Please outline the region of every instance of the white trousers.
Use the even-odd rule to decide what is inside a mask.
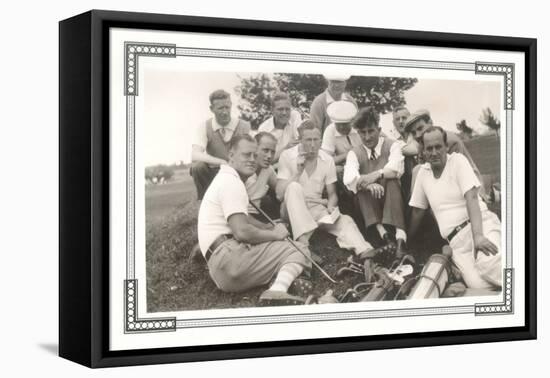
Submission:
[[[503,269],[501,255],[501,223],[497,216],[493,213],[487,210],[482,212],[483,235],[498,247],[499,252],[495,255],[488,256],[481,252],[477,252],[477,258],[474,258],[474,248],[473,237],[470,224],[456,234],[451,240],[450,245],[453,252],[452,259],[461,272],[467,287],[472,288],[494,288],[495,286],[502,287],[502,275]]]
[[[287,187],[285,191],[282,216],[290,221],[294,239],[298,238],[302,235],[319,228],[335,236],[338,244],[341,248],[350,249],[357,254],[373,248],[370,244],[364,239],[356,224],[350,216],[342,214],[334,224],[318,224],[317,220],[328,214],[328,210],[324,205],[307,201],[304,195],[302,186],[298,183],[292,182]]]

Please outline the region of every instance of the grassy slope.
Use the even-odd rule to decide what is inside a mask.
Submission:
[[[265,287],[238,294],[224,293],[217,289],[210,278],[205,263],[192,263],[188,259],[190,251],[197,241],[197,231],[196,218],[198,211],[195,188],[187,170],[178,170],[173,180],[166,184],[157,186],[151,185],[146,188],[146,215],[147,285],[148,311],[170,311],[255,306],[258,297]],[[499,178],[498,163],[499,152],[496,138],[483,137],[468,142],[467,146],[483,174],[491,175],[491,181]],[[348,253],[339,249],[333,237],[322,233],[316,233],[312,240],[312,248],[325,259],[324,269],[333,276],[346,260]],[[315,286],[315,294],[321,295],[329,288],[335,289],[335,294],[341,294],[356,282],[360,282],[361,276],[350,277],[344,285],[333,286],[314,269],[311,276]]]

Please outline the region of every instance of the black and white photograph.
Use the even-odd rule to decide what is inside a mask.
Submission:
[[[111,189],[110,318],[110,344],[111,350],[309,339],[437,331],[478,330],[517,326],[524,320],[526,256],[520,252],[526,234],[516,225],[523,218],[521,177],[522,149],[521,138],[523,115],[524,68],[516,56],[484,51],[226,35],[111,29],[110,48],[110,185]]]
[[[293,306],[378,301],[496,295],[503,291],[501,153],[502,84],[495,81],[451,80],[404,77],[255,72],[198,72],[150,71],[144,75],[145,191],[147,310],[153,312],[289,305]]]

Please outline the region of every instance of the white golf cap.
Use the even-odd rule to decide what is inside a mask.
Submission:
[[[329,104],[327,108],[327,113],[333,122],[349,122],[355,117],[358,112],[357,106],[352,102],[344,100],[336,101]]]
[[[332,81],[347,81],[350,77],[350,75],[338,74],[325,74],[324,76],[327,80]]]

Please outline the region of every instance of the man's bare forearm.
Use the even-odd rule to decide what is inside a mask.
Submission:
[[[411,215],[409,223],[409,228],[407,233],[410,238],[414,237],[418,231],[426,210],[414,207],[412,207]]]
[[[478,188],[473,188],[465,193],[466,205],[468,214],[470,219],[472,232],[473,236],[482,236],[483,234],[482,220],[481,211],[479,206],[478,195]]]

